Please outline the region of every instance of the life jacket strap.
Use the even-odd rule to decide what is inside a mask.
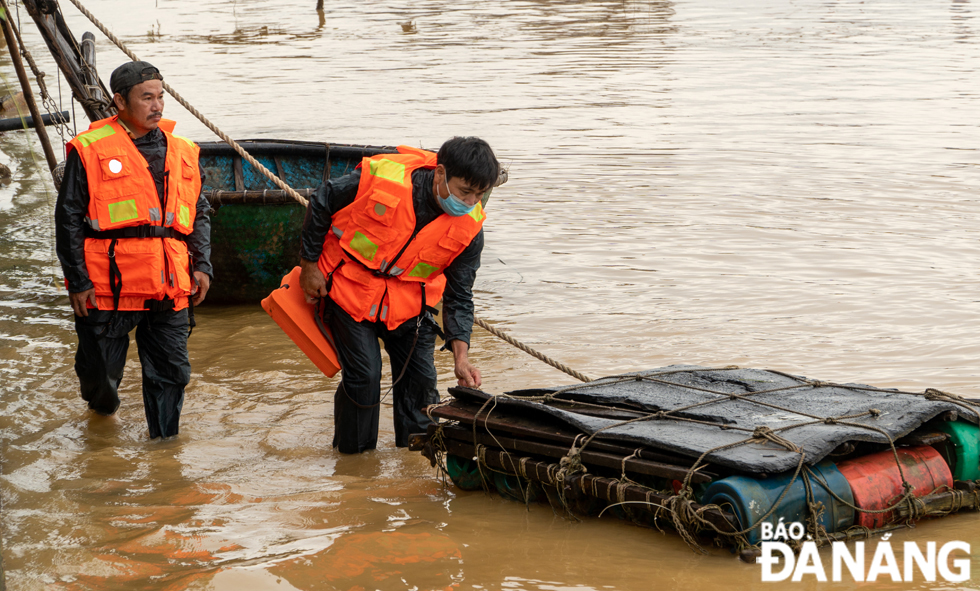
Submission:
[[[425,283],[420,283],[421,289],[421,310],[418,323],[420,327],[422,321],[426,321],[430,322],[437,336],[439,336],[444,342],[446,338],[445,334],[433,317],[439,314],[437,309],[427,306],[426,301]],[[432,316],[426,316],[425,312],[429,312]]]
[[[196,326],[196,321],[194,311],[194,304],[195,294],[188,294],[188,322],[189,326],[188,331],[188,339]],[[200,286],[194,275],[193,266],[193,256],[188,256],[188,271],[190,279],[200,290]]]
[[[325,287],[328,297],[332,288],[333,282],[333,275],[343,267],[346,263],[347,259],[342,258],[338,265],[332,270],[327,274]]]
[[[115,259],[115,249],[118,239],[112,238],[110,244],[108,251],[109,265],[109,276],[110,288],[113,298],[113,308],[109,318],[104,327],[96,337],[97,340],[103,338],[108,334],[117,315],[122,288],[122,279],[120,270]]]
[[[169,238],[186,241],[188,236],[170,227],[147,225],[134,226],[110,230],[98,231],[92,229],[86,226],[84,229],[84,234],[86,238],[116,240],[126,238]]]
[[[143,304],[147,311],[154,312],[165,312],[172,311],[175,306],[175,300],[169,299],[157,300],[150,299],[144,300]]]

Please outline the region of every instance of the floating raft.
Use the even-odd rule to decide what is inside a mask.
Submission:
[[[522,502],[548,502],[572,514],[596,515],[606,511],[648,527],[672,526],[696,550],[708,535],[749,553],[760,544],[762,524],[801,522],[818,543],[861,537],[909,525],[920,518],[980,507],[980,426],[980,402],[932,389],[918,394],[857,384],[828,383],[774,371],[677,365],[632,374],[607,377],[574,386],[527,389],[496,395],[470,388],[450,388],[451,400],[428,408],[431,417],[440,420],[410,442],[462,490],[488,490]]]

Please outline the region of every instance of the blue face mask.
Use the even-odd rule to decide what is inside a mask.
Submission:
[[[475,208],[475,204],[471,206],[467,205],[460,199],[451,193],[448,184],[448,178],[445,179],[448,197],[444,199],[437,196],[437,201],[444,212],[450,216],[457,217],[468,214]]]

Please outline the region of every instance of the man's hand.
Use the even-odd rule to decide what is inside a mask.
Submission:
[[[478,388],[482,385],[482,380],[480,371],[468,361],[468,344],[459,340],[452,340],[451,347],[454,357],[454,371],[455,375],[458,379],[457,385],[474,388]]]
[[[194,296],[192,303],[196,306],[203,302],[209,289],[210,283],[210,278],[206,273],[195,271],[193,275],[195,284],[192,288],[191,295]]]
[[[73,293],[69,293],[70,302],[75,315],[79,317],[88,317],[88,312],[87,303],[91,303],[94,308],[96,305],[95,289],[92,288],[81,292]]]
[[[304,292],[307,303],[311,304],[315,304],[319,298],[327,296],[326,283],[325,277],[318,267],[316,261],[309,261],[301,258],[301,264],[300,285]]]

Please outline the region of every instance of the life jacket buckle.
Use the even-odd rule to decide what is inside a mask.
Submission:
[[[154,312],[168,312],[173,310],[175,306],[175,301],[171,299],[167,298],[162,300],[156,300],[150,299],[144,300],[144,307],[147,311]]]

